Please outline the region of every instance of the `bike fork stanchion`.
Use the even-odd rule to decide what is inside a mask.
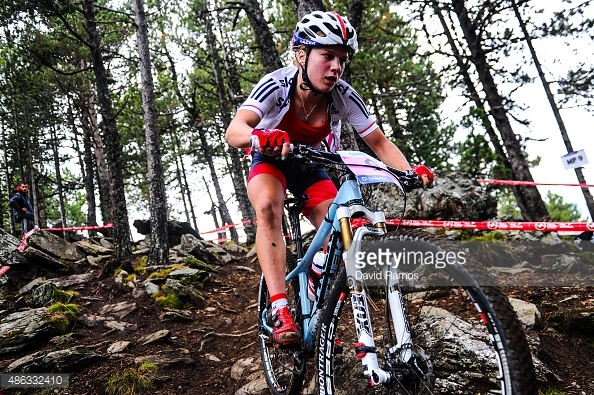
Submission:
[[[361,287],[360,291],[351,291],[351,301],[357,333],[357,342],[355,346],[357,357],[361,359],[364,375],[370,378],[370,383],[373,386],[385,383],[390,380],[390,374],[379,368],[376,351],[367,304],[365,291],[360,284],[356,284],[357,287]]]
[[[395,337],[397,344],[389,350],[391,354],[400,349],[399,357],[401,362],[406,363],[409,361],[412,356],[412,338],[408,322],[404,305],[404,301],[401,293],[398,288],[399,281],[397,269],[389,268],[393,271],[390,276],[385,276],[387,284],[387,301],[389,305],[392,322],[395,333]]]

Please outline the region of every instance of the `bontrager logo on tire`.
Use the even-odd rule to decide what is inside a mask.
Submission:
[[[318,343],[318,379],[318,386],[320,395],[326,395],[325,386],[325,359],[326,351],[325,353],[326,345],[326,338],[327,328],[325,324],[321,325]]]

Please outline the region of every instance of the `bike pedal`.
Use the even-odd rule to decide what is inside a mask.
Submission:
[[[338,355],[343,353],[344,347],[342,341],[339,339],[335,339],[334,344],[334,351],[333,351],[335,355]]]
[[[280,350],[278,351],[289,352],[302,351],[302,346],[301,342],[297,342],[299,343],[292,343],[284,345],[278,344],[279,343],[274,343],[274,345],[275,349]]]

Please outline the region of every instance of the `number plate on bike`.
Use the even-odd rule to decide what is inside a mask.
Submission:
[[[386,165],[376,159],[365,153],[357,151],[337,151],[343,161],[355,175],[361,184],[388,183],[397,183],[396,178],[386,170]]]

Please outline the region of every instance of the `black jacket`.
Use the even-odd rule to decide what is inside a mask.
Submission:
[[[17,191],[11,198],[9,201],[9,205],[13,208],[16,220],[20,220],[25,217],[33,219],[34,215],[32,206],[26,194],[21,191]],[[23,207],[27,208],[27,211],[22,211]]]

